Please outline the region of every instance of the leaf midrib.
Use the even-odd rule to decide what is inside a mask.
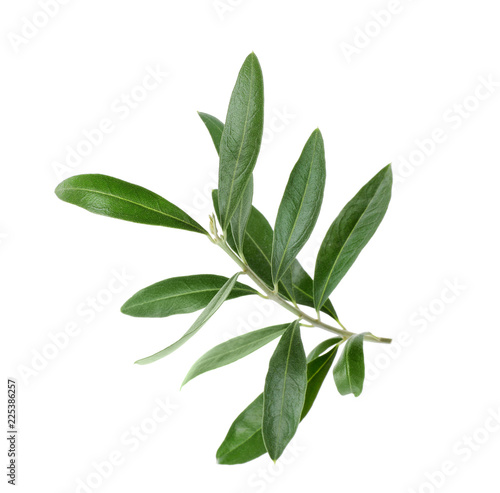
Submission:
[[[346,349],[346,355],[345,353],[346,359],[346,375],[351,393],[355,394],[354,393],[354,387],[353,389],[351,374],[349,362],[349,355],[351,350],[351,346],[347,346]]]
[[[155,303],[167,300],[167,299],[178,298],[185,296],[193,295],[201,293],[210,292],[214,291],[216,294],[221,288],[214,288],[210,289],[206,289],[186,292],[175,294],[168,296],[152,299],[142,302],[128,305],[133,308],[137,307],[152,303]],[[248,290],[234,287],[236,288],[231,291],[238,291],[252,293],[252,290],[248,289]]]

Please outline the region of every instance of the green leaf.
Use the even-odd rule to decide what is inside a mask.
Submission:
[[[324,192],[326,175],[324,145],[321,133],[318,128],[312,134],[306,144],[298,161],[292,171],[278,211],[274,233],[272,253],[272,271],[273,285],[279,281],[309,238],[316,223],[320,210]]]
[[[234,338],[216,346],[199,358],[191,368],[183,381],[182,386],[200,374],[228,365],[252,353],[275,339],[285,331],[289,324],[283,324],[269,327],[251,332]]]
[[[58,185],[55,191],[56,195],[63,201],[79,206],[93,213],[138,223],[169,227],[207,234],[206,230],[179,208],[160,196],[142,187],[108,176],[97,174],[86,174],[72,177],[65,180]]]
[[[141,290],[134,295],[122,306],[121,311],[125,314],[137,317],[166,317],[177,314],[191,313],[203,308],[208,304],[228,280],[228,277],[207,274],[201,275],[184,276],[172,278],[158,282]],[[228,300],[248,295],[259,294],[254,289],[241,283],[237,282],[227,298]]]
[[[235,245],[238,253],[243,253],[243,247],[245,239],[245,233],[250,214],[252,209],[253,187],[253,178],[251,177],[243,193],[242,199],[241,199],[236,211],[231,220],[231,230]]]
[[[263,395],[262,392],[235,420],[229,430],[225,439],[219,448],[216,455],[219,464],[230,465],[245,463],[257,458],[266,453],[266,449],[264,443],[262,435]],[[308,386],[306,393],[309,410],[319,392],[308,389],[312,379],[315,379],[313,386],[317,390],[317,374],[313,369],[317,369],[320,365],[315,364],[316,358],[307,364]],[[318,348],[324,348],[324,341],[310,353],[321,354],[326,348],[322,350]],[[306,416],[302,413],[301,420]],[[328,358],[324,358],[323,363]]]
[[[359,334],[349,338],[346,343],[344,350],[334,368],[333,375],[338,390],[341,395],[353,394],[357,397],[361,394],[365,376],[365,369],[363,348],[364,334]]]
[[[307,370],[308,382],[304,405],[301,416],[301,421],[307,415],[312,407],[322,385],[332,365],[338,350],[338,342],[334,348],[325,354],[314,359],[308,365]]]
[[[262,71],[257,58],[253,52],[246,59],[240,71],[232,94],[220,143],[219,186],[219,204],[222,228],[225,233],[242,197],[256,163],[262,141],[264,112],[264,95]]]
[[[273,290],[271,270],[272,243],[273,231],[270,225],[263,215],[255,207],[251,207],[250,212],[251,223],[247,225],[248,231],[246,231],[243,251],[243,255],[251,267],[268,286]],[[294,300],[299,304],[314,308],[313,290],[313,280],[296,259],[279,284],[279,293],[289,300]],[[217,152],[219,152],[220,135],[224,126],[222,122],[215,117],[204,113],[199,113],[212,136]],[[327,300],[322,307],[322,311],[338,321],[338,317],[330,300]],[[220,223],[220,215],[218,209],[218,199],[217,190],[213,190],[213,200],[217,216]],[[236,242],[229,245],[236,250]],[[233,235],[229,234],[231,241]]]
[[[295,434],[299,424],[305,400],[307,381],[307,365],[306,358],[300,335],[300,324],[298,320],[291,324],[283,335],[270,361],[264,389],[264,397],[262,430],[263,438],[266,448],[271,458],[275,461],[281,456],[284,450]]]
[[[299,304],[314,308],[313,292],[314,288],[312,279],[306,271],[302,267],[299,262],[295,259],[290,269],[291,273],[294,297],[295,301]],[[332,317],[334,320],[338,321],[338,317],[331,301],[327,300],[320,310]]]
[[[310,352],[307,357],[307,361],[308,363],[322,355],[325,351],[329,349],[333,346],[338,344],[342,342],[342,338],[338,337],[334,337],[327,340],[323,341]]]
[[[217,462],[220,464],[229,465],[241,464],[255,459],[266,453],[266,450],[262,436],[263,393],[261,393],[234,421],[229,430],[226,437],[216,453]]]
[[[214,146],[219,154],[220,143],[224,127],[224,124],[220,120],[213,116],[202,112],[198,112],[198,114],[204,123],[208,130],[212,139]]]
[[[269,288],[273,289],[271,270],[271,262],[273,230],[266,218],[253,206],[246,228],[243,254],[249,266]],[[298,260],[294,260],[290,268],[279,283],[279,294],[289,301],[295,300],[298,304],[314,307],[313,298],[313,280],[301,266]],[[338,320],[337,315],[330,300],[329,299],[320,310]],[[213,190],[212,194],[215,211],[218,219],[219,217],[217,190]],[[232,249],[237,250],[230,230],[228,231],[228,243]]]
[[[238,277],[241,273],[237,273],[227,281],[208,304],[190,328],[178,341],[164,349],[148,357],[136,361],[136,364],[142,365],[151,363],[160,359],[170,354],[184,344],[199,331],[202,327],[215,313],[229,296],[235,285]]]
[[[391,198],[392,174],[390,165],[383,169],[369,181],[343,209],[328,230],[320,248],[316,262],[314,281],[314,299],[316,308],[320,309],[352,265],[358,256],[376,231],[386,212]]]

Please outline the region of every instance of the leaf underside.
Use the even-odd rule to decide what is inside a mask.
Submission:
[[[252,353],[277,338],[285,331],[289,324],[282,324],[261,329],[236,337],[214,347],[197,360],[189,371],[182,384],[183,386],[189,381],[203,373],[228,365]]]
[[[237,273],[228,280],[211,300],[187,332],[176,342],[164,349],[148,357],[140,359],[135,363],[142,365],[149,364],[167,356],[184,344],[200,330],[203,326],[215,313],[226,300],[234,287],[235,284],[240,273]]]
[[[339,359],[334,368],[333,375],[338,391],[342,395],[354,394],[356,397],[360,395],[363,389],[365,374],[364,353],[363,349],[364,334],[358,334],[349,338]]]

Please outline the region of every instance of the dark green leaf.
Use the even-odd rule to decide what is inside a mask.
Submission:
[[[198,112],[198,113],[208,130],[212,139],[214,146],[219,154],[220,143],[222,134],[224,128],[224,124],[220,120],[213,116],[202,112]]]
[[[243,196],[231,220],[231,230],[238,254],[243,252],[243,246],[245,239],[245,233],[250,214],[252,209],[253,187],[253,178],[251,177],[243,193]]]
[[[271,458],[275,461],[280,457],[297,430],[305,400],[307,381],[307,365],[306,358],[300,335],[300,324],[298,320],[291,324],[281,338],[275,351],[271,358],[264,388],[264,397],[262,431],[264,443]]]
[[[291,271],[294,299],[299,304],[315,308],[314,307],[313,292],[313,281],[307,272],[303,269],[298,260],[294,260],[289,270]],[[338,317],[331,301],[327,300],[322,307],[321,310],[333,318],[334,320],[338,321]]]
[[[257,58],[253,52],[246,59],[239,73],[230,101],[220,144],[219,187],[219,204],[222,230],[226,232],[230,224],[231,219],[237,208],[254,169],[260,149],[263,131],[264,95],[262,71]]]
[[[335,337],[330,339],[323,341],[310,352],[307,357],[307,361],[308,363],[322,355],[325,351],[329,349],[333,346],[339,344],[343,339],[339,337]]]
[[[102,215],[143,224],[156,225],[181,229],[208,234],[197,222],[176,206],[160,196],[142,187],[108,176],[96,174],[86,174],[68,178],[58,185],[55,192],[61,200],[81,207],[91,212]]]
[[[167,317],[171,315],[191,313],[203,308],[207,305],[229,279],[223,276],[205,274],[171,278],[154,284],[139,291],[122,306],[121,311],[125,314],[137,317]],[[247,295],[258,294],[254,289],[241,283],[237,282],[227,298],[232,299]]]
[[[365,375],[365,369],[363,348],[364,334],[359,334],[349,338],[346,343],[345,348],[333,370],[334,379],[338,390],[341,395],[353,394],[357,397],[361,394],[363,387]]]
[[[271,270],[271,262],[273,230],[266,218],[253,206],[252,208],[245,233],[245,239],[243,253],[246,261],[250,267],[269,288],[273,289]],[[289,301],[295,300],[299,304],[314,308],[313,297],[313,282],[311,278],[301,266],[298,260],[294,260],[291,267],[285,274],[279,284],[279,294]],[[337,320],[337,316],[330,299],[322,307],[322,311]],[[219,217],[217,190],[213,190],[212,194],[215,211],[218,219]],[[230,230],[228,231],[228,242],[232,249],[237,250]]]
[[[316,262],[314,282],[314,295],[315,305],[318,310],[328,298],[352,265],[362,250],[376,231],[384,216],[391,198],[392,174],[390,165],[383,169],[368,182],[344,208],[331,225],[321,245]]]
[[[324,148],[321,132],[317,129],[312,134],[306,144],[298,161],[292,171],[278,211],[274,233],[272,253],[272,272],[273,284],[277,284],[298,254],[309,238],[315,226],[320,210],[324,192],[326,174]]]
[[[216,456],[218,464],[233,465],[248,462],[261,456],[267,452],[262,437],[262,422],[263,400],[263,394],[261,393],[236,419],[231,426],[225,439],[217,451]]]
[[[198,359],[189,371],[182,384],[183,385],[197,376],[208,371],[228,365],[252,353],[275,339],[285,331],[289,324],[283,324],[269,327],[247,333],[229,340],[213,348]]]
[[[312,407],[322,385],[334,361],[338,348],[338,342],[334,348],[325,354],[314,359],[307,365],[307,374],[308,382],[304,405],[301,416],[301,421],[307,415]]]
[[[151,363],[169,355],[185,343],[199,331],[202,327],[215,313],[229,296],[235,285],[238,277],[241,273],[237,273],[228,280],[211,300],[190,328],[178,341],[164,349],[150,356],[137,361],[135,363],[142,365]]]
[[[262,432],[263,398],[262,392],[236,419],[230,428],[224,441],[217,451],[217,463],[228,465],[246,463],[266,453],[266,449],[263,441]],[[310,397],[308,407],[310,408],[318,392],[308,388],[311,383],[309,376],[312,379],[316,377],[316,372],[312,369],[322,365],[316,365],[316,358],[307,364],[308,386],[305,395]],[[324,343],[322,342],[317,348],[313,349],[312,353],[321,354]],[[317,388],[317,383],[319,380],[314,379],[314,388]],[[306,415],[301,415],[302,420]]]

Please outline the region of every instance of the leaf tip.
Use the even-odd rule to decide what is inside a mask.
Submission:
[[[260,63],[258,58],[255,52],[253,51],[248,55],[247,60],[251,61],[252,63],[256,63],[259,67],[260,65]]]
[[[61,194],[64,187],[65,180],[63,181],[57,185],[58,186],[54,189],[54,193],[55,193],[57,197],[61,198]]]
[[[323,139],[321,131],[318,126],[313,132],[312,135],[315,136],[319,137],[322,140]]]

